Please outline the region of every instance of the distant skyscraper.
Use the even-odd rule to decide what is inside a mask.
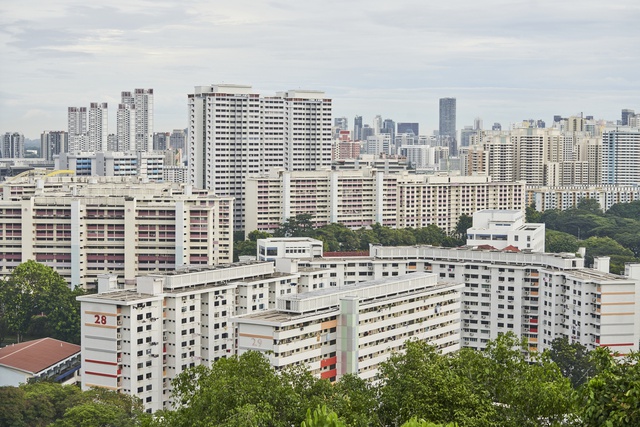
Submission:
[[[449,148],[450,156],[457,156],[457,147],[456,116],[456,98],[441,98],[439,101],[439,135],[442,141],[446,141]]]
[[[380,115],[376,115],[374,118],[373,124],[374,134],[376,135],[380,134],[380,132],[382,128],[382,118]]]
[[[181,150],[183,156],[186,156],[187,133],[186,129],[174,129],[170,136],[170,147],[177,150]]]
[[[85,143],[86,145],[87,123],[87,111],[86,107],[68,107],[68,151],[75,151],[86,150]]]
[[[348,121],[347,117],[337,117],[339,118],[334,118],[334,126],[341,130],[348,130]]]
[[[466,147],[470,145],[470,143],[471,137],[477,133],[477,130],[475,129],[471,126],[465,126],[460,132],[460,146],[462,147]]]
[[[1,157],[6,158],[24,158],[24,135],[16,132],[6,132],[3,137]]]
[[[635,111],[630,109],[622,109],[621,117],[622,119],[622,125],[624,126],[628,126],[629,124],[629,119],[635,115]]]
[[[152,151],[153,147],[154,102],[154,94],[153,89],[135,89],[133,93],[125,91],[121,93],[121,104],[133,105],[135,109],[135,151]]]
[[[353,140],[356,141],[362,140],[362,133],[363,123],[362,116],[355,116],[354,121],[354,125]]]
[[[362,133],[361,137],[363,141],[366,141],[368,137],[376,135],[375,134],[374,129],[368,125],[364,125],[364,126],[361,133]]]
[[[481,118],[477,117],[474,120],[474,125],[473,129],[476,130],[482,130],[483,128],[483,121]]]
[[[68,133],[64,131],[46,131],[41,134],[41,158],[48,160],[53,160],[53,156],[68,152]]]
[[[397,123],[397,132],[398,134],[407,133],[412,133],[417,136],[419,135],[419,123],[409,123],[406,122],[402,123]]]
[[[92,152],[98,152],[107,151],[108,127],[108,107],[107,103],[99,103],[95,102],[90,104],[88,115],[88,143],[86,149]]]
[[[135,106],[130,103],[122,103],[118,105],[117,116],[117,146],[116,151],[131,151],[135,150],[136,132],[136,113]]]
[[[117,152],[118,150],[118,139],[117,134],[109,134],[107,138],[107,151],[112,152]]]
[[[500,123],[496,122],[495,121],[492,127],[492,130],[495,131],[501,131],[502,129],[502,127]]]
[[[391,134],[391,141],[395,141],[396,129],[396,125],[394,121],[390,119],[385,119],[383,122],[381,133]]]
[[[170,147],[170,133],[166,132],[155,132],[153,139],[153,151],[164,151]]]

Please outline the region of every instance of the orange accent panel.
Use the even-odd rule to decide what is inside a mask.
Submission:
[[[321,323],[321,328],[322,330],[327,329],[334,328],[332,327],[337,327],[337,319],[329,321],[328,321]]]

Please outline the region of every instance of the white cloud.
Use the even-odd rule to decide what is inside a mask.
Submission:
[[[567,115],[582,111],[604,118],[617,119],[621,108],[640,108],[639,54],[635,44],[640,35],[640,4],[635,0],[619,0],[611,4],[595,0],[481,0],[450,0],[446,2],[361,0],[295,1],[134,1],[114,0],[103,6],[74,0],[27,0],[0,5],[0,76],[0,131],[21,131],[33,139],[44,129],[65,129],[67,107],[97,101],[117,102],[120,91],[153,86],[156,94],[156,131],[186,126],[186,94],[198,85],[225,81],[250,84],[267,93],[301,87],[323,90],[334,99],[334,115],[362,115],[368,123],[376,113],[400,121],[419,121],[424,132],[437,127],[438,96],[458,97],[458,127],[471,123],[474,116],[483,116],[486,125],[495,121],[507,123],[529,118],[551,119],[554,114]],[[27,117],[32,109],[47,113]]]

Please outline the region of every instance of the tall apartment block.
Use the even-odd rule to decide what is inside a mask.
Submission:
[[[116,118],[117,122],[117,141],[116,150],[112,151],[134,151],[136,147],[136,112],[134,104],[120,103],[118,107]]]
[[[107,151],[108,135],[108,104],[95,102],[90,104],[88,114],[87,151],[91,151],[95,152],[100,151]]]
[[[439,101],[439,136],[444,144],[446,143],[452,156],[457,156],[458,151],[457,140],[456,115],[456,98],[441,98]]]
[[[295,91],[281,92],[271,97],[266,97],[254,92],[250,86],[232,85],[197,86],[194,93],[188,96],[190,121],[189,126],[189,155],[190,181],[195,187],[213,190],[217,194],[234,197],[234,227],[238,230],[244,229],[244,218],[246,203],[244,183],[248,177],[264,172],[272,168],[282,168],[293,171],[313,170],[331,166],[331,100],[324,97],[324,93],[312,91]]]
[[[302,365],[318,376],[334,381],[349,372],[369,379],[376,374],[379,364],[388,359],[392,351],[401,350],[406,339],[421,339],[437,346],[445,353],[458,350],[460,340],[460,291],[463,285],[438,281],[435,275],[424,272],[400,277],[390,277],[339,288],[330,286],[331,269],[319,268],[308,271],[297,268],[295,259],[276,268],[272,262],[239,263],[216,267],[187,268],[163,275],[138,276],[135,289],[119,290],[116,281],[107,275],[100,277],[99,294],[80,297],[82,322],[82,386],[106,388],[139,396],[148,412],[175,406],[171,399],[171,380],[188,367],[199,365],[209,366],[216,360],[251,350],[262,351],[276,368]]]
[[[135,142],[132,149],[136,151],[145,152],[153,151],[154,114],[154,94],[153,89],[139,89],[135,89],[133,93],[127,91],[121,92],[121,104],[128,105],[130,108],[135,110]]]
[[[480,209],[508,209],[525,211],[525,182],[494,182],[487,176],[466,177],[443,175],[418,175],[405,172],[387,173],[369,168],[357,170],[291,172],[276,170],[247,179],[247,196],[246,229],[273,232],[285,219],[308,213],[317,227],[337,222],[353,229],[379,224],[390,227],[423,227],[434,224],[448,231],[452,230],[462,214],[471,215]]]
[[[232,198],[215,196],[209,191],[197,191],[188,186],[169,183],[151,183],[132,178],[67,177],[57,176],[34,180],[15,180],[3,186],[0,204],[0,271],[6,274],[22,262],[34,260],[54,268],[73,286],[94,287],[98,276],[107,273],[117,274],[121,283],[134,280],[140,274],[173,270],[183,265],[212,265],[232,261]]]
[[[68,132],[62,131],[44,131],[41,135],[41,158],[51,161],[54,160],[54,156],[69,152],[69,136]]]
[[[69,145],[69,151],[87,150],[87,111],[86,107],[68,107],[68,123]]]
[[[640,183],[640,169],[639,165],[640,157],[640,128],[617,128],[619,129],[605,131],[603,134],[602,153],[603,173],[602,183],[612,185],[612,184],[625,185],[636,184]]]
[[[5,158],[24,158],[24,135],[17,132],[6,132],[2,137],[2,144],[0,147],[1,151],[0,153],[0,157]]]

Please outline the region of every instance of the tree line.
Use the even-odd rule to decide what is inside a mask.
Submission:
[[[555,340],[550,351],[530,353],[526,342],[509,333],[489,342],[484,352],[466,348],[450,354],[443,354],[423,341],[408,341],[404,352],[394,354],[380,366],[374,381],[367,381],[348,374],[335,383],[315,377],[301,366],[276,371],[262,353],[252,352],[216,361],[211,367],[197,366],[184,371],[174,379],[172,399],[180,405],[179,409],[158,411],[152,416],[143,412],[140,401],[136,398],[103,390],[80,391],[77,387],[46,383],[29,384],[18,387],[0,387],[0,426],[124,426],[173,427],[212,426],[231,427],[350,426],[457,427],[476,426],[530,427],[557,426],[605,426],[628,427],[640,425],[640,356],[636,353],[617,360],[603,347],[589,352],[581,345],[562,339]]]
[[[640,201],[614,204],[605,214],[595,199],[584,199],[580,201],[576,207],[562,211],[558,210],[548,210],[543,213],[536,211],[534,204],[526,208],[526,223],[544,223],[546,227],[545,243],[546,251],[554,253],[566,252],[575,253],[579,247],[586,247],[586,266],[592,266],[594,257],[607,256],[611,258],[610,271],[619,274],[624,273],[624,264],[630,262],[640,262]],[[308,237],[323,241],[325,252],[342,251],[364,251],[369,249],[369,244],[378,244],[384,246],[397,246],[430,245],[444,247],[455,247],[465,245],[467,229],[472,227],[472,218],[467,215],[461,215],[454,229],[449,233],[433,224],[419,228],[393,228],[375,224],[370,227],[353,230],[336,223],[314,228],[311,214],[301,214],[286,220],[272,234],[253,230],[245,241],[243,232],[239,232],[234,241],[234,260],[243,255],[256,256],[256,239],[272,237]]]
[[[547,210],[542,213],[536,211],[534,205],[527,207],[527,222],[545,223],[547,229],[546,242],[546,251],[551,252],[576,252],[579,247],[586,247],[585,265],[592,265],[594,257],[603,256],[610,256],[610,272],[620,274],[624,273],[624,263],[640,263],[640,201],[615,204],[604,213],[596,200],[584,198],[578,202],[577,206],[563,211],[559,210]]]

